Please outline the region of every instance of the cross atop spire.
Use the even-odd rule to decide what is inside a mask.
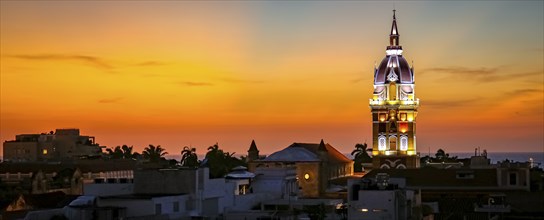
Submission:
[[[391,30],[390,35],[390,46],[388,46],[388,49],[400,49],[399,42],[399,33],[397,28],[396,17],[396,11],[394,8],[393,13],[393,18]]]

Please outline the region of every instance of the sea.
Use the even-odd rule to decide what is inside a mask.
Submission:
[[[541,168],[544,168],[544,152],[488,152],[487,156],[491,161],[491,163],[495,164],[498,162],[506,160],[517,162],[528,162],[532,158],[534,165]],[[452,157],[456,156],[459,158],[469,158],[474,155],[474,152],[446,152]],[[167,155],[166,158],[169,159],[175,159],[179,161],[181,159],[181,155]],[[353,160],[353,156],[348,153],[344,153],[345,156]],[[199,154],[198,157],[200,160],[204,159],[204,155]],[[427,156],[427,153],[420,153],[420,157]],[[235,157],[239,157],[243,155],[236,154]],[[434,157],[434,152],[431,152],[431,156]]]

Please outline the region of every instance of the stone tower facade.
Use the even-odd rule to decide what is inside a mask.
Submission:
[[[416,119],[419,102],[415,95],[415,85],[413,68],[408,63],[402,54],[402,46],[399,45],[399,33],[397,27],[396,15],[394,9],[393,20],[390,35],[390,44],[386,49],[386,56],[375,69],[374,73],[374,88],[373,97],[370,101],[370,108],[372,113],[373,151],[373,168],[389,169],[415,168],[419,167],[419,160],[416,149]]]

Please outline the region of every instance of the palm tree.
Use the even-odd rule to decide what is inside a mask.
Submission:
[[[148,147],[146,147],[142,153],[143,158],[146,159],[147,159],[151,162],[157,162],[164,158],[164,156],[168,154],[160,145],[155,146],[150,144]]]
[[[217,142],[215,145],[208,147],[208,151],[206,154],[207,163],[210,170],[210,178],[220,178],[226,175],[233,168],[237,166],[247,166],[245,162],[234,156],[235,153],[225,152],[219,148]]]
[[[190,148],[186,146],[185,146],[181,152],[182,157],[180,163],[185,167],[197,167],[199,164],[198,157],[196,153],[196,148]]]
[[[123,145],[121,148],[121,149],[123,153],[123,158],[127,159],[131,159],[135,156],[132,151],[133,151],[133,146],[128,147],[127,145]]]
[[[362,170],[362,164],[360,163],[368,163],[372,161],[372,159],[368,153],[369,149],[367,149],[368,147],[366,143],[362,144],[359,143],[355,145],[355,149],[351,152],[351,155],[354,156],[354,171],[359,172],[363,171]]]
[[[123,158],[123,151],[119,145],[112,150],[111,148],[107,148],[106,151],[110,159],[119,159]]]

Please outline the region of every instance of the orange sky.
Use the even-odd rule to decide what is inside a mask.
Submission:
[[[140,150],[148,144],[162,145],[172,154],[178,154],[184,146],[196,146],[198,154],[217,142],[226,150],[244,154],[253,138],[262,153],[274,152],[294,142],[318,142],[322,139],[345,152],[350,152],[355,144],[371,139],[368,101],[372,92],[373,64],[384,57],[391,23],[391,2],[145,2],[59,1],[29,2],[1,1],[0,26],[0,137],[2,141],[14,139],[15,134],[47,132],[56,128],[77,127],[83,134],[95,136],[100,144],[110,146],[129,144]],[[450,152],[471,151],[478,146],[492,151],[544,151],[544,6],[542,1],[490,2],[396,2],[400,39],[406,59],[415,63],[416,93],[421,105],[417,121],[418,150],[422,152],[443,148]]]

